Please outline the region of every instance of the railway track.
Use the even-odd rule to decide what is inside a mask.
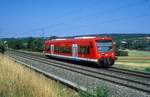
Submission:
[[[150,73],[147,73],[147,72],[140,72],[141,71],[129,70],[129,69],[117,68],[117,67],[110,67],[110,68],[108,68],[109,71],[119,72],[124,74],[134,75],[134,76],[140,76],[141,77],[149,78],[150,79]],[[31,53],[31,52],[22,52],[22,51],[19,51],[20,53],[25,53],[25,54],[33,55],[33,56],[38,56],[39,57],[45,58],[45,56],[43,54],[40,53],[37,54],[36,53]],[[76,65],[80,65],[80,64],[76,64]],[[18,52],[18,51],[17,51]],[[55,60],[56,61],[56,60]],[[58,62],[58,61],[57,61]],[[68,62],[67,63],[68,63]],[[74,64],[73,64],[74,65]],[[100,69],[100,68],[99,68]]]
[[[13,55],[17,55],[19,57],[32,60],[38,61],[38,62],[52,65],[56,67],[62,68],[66,70],[68,70],[82,74],[88,76],[102,80],[113,83],[119,85],[127,87],[135,90],[144,92],[145,93],[150,94],[150,75],[148,73],[136,72],[133,71],[116,68],[102,69],[93,68],[79,65],[77,65],[70,63],[62,62],[54,60],[44,58],[44,57],[38,55],[26,53],[20,52],[8,52]]]
[[[125,69],[114,67],[109,68],[110,71],[120,72],[126,74],[137,76],[146,78],[150,79],[150,73],[143,72],[132,70]]]
[[[110,70],[108,71],[116,72],[120,73],[125,74],[136,76],[142,77],[150,79],[150,73],[137,71],[133,70],[126,69],[114,67],[110,67],[110,68],[104,70]],[[47,58],[42,54],[38,54],[27,52],[21,52],[19,53],[23,53],[31,55],[40,57],[45,58]],[[77,65],[82,65],[80,64],[74,64]],[[57,62],[60,62],[56,60],[54,60]],[[63,63],[66,64],[66,62]],[[53,59],[48,59],[51,60]],[[74,65],[73,63],[72,65]],[[101,69],[100,67],[99,69]],[[68,63],[68,62],[67,61],[67,63]],[[70,64],[71,64],[71,63],[70,62]]]

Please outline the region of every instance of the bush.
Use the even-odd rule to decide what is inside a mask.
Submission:
[[[4,46],[0,47],[0,52],[3,53],[5,52],[5,48],[3,47]]]
[[[128,51],[118,50],[116,52],[117,57],[118,56],[128,56]]]
[[[79,91],[79,93],[80,97],[108,97],[108,89],[105,87],[100,87],[96,88],[97,89],[93,92],[89,91],[90,90],[84,91]]]
[[[146,67],[148,68],[145,68],[145,71],[150,72],[150,67]]]
[[[5,51],[6,50],[4,45],[0,45],[0,53],[2,53],[2,55]]]

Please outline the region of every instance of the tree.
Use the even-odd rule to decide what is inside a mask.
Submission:
[[[0,52],[3,53],[6,51],[5,44],[4,42],[0,41]]]

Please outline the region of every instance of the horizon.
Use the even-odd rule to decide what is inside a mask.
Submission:
[[[42,37],[43,36],[38,37],[34,36],[20,37],[10,37],[0,38],[0,40],[3,39],[12,39],[10,38],[14,39],[18,39],[29,38],[46,38],[55,37],[59,38],[72,37],[76,37],[89,36],[103,35],[148,35],[148,37],[150,37],[150,33],[110,33],[108,34],[103,33],[99,34],[92,34],[82,35],[68,36],[54,36],[56,35],[52,36]]]

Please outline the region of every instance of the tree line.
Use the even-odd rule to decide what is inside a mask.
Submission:
[[[17,49],[15,50],[23,49],[21,50],[35,51],[42,51],[43,49],[43,44],[44,40],[41,38],[35,38],[29,37],[31,38],[17,39],[8,40],[8,48]]]
[[[128,54],[127,50],[126,52],[125,49],[144,50],[149,50],[150,52],[150,35],[145,34],[143,35],[144,34],[137,35],[139,34],[134,35],[130,34],[111,34],[113,35],[108,35],[113,38],[113,39],[116,43],[116,52],[118,56],[127,56]],[[43,50],[43,43],[45,40],[45,39],[38,37],[40,38],[27,37],[29,38],[13,38],[3,39],[3,41],[7,41],[7,47],[10,48],[18,50],[19,49],[33,51],[37,51],[39,52]],[[0,48],[1,52],[5,51],[5,46],[2,42],[0,45]],[[56,36],[52,36],[48,38],[46,39],[54,39],[59,37]],[[99,37],[108,36],[106,35],[102,35]]]

